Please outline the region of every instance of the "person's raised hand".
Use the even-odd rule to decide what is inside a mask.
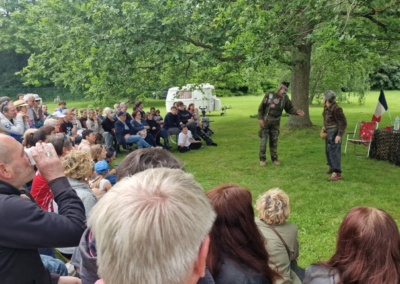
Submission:
[[[297,110],[297,114],[300,116],[304,116],[304,114],[305,114],[303,110]]]
[[[32,147],[31,150],[32,156],[36,164],[36,165],[44,179],[49,182],[57,178],[65,176],[63,167],[61,162],[52,144],[48,144],[39,142],[36,143],[36,147]]]

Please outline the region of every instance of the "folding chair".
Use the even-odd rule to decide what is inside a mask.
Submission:
[[[168,136],[171,143],[176,144],[178,143],[178,134],[169,134]]]
[[[355,129],[353,133],[347,133],[347,136],[345,148],[345,153],[347,153],[347,148],[348,142],[352,143],[355,145],[354,147],[356,151],[356,145],[363,145],[368,147],[367,157],[369,157],[371,143],[374,133],[378,126],[378,122],[369,122],[361,121],[356,123]]]
[[[178,144],[178,139],[180,131],[179,129],[176,129],[176,131],[172,129],[168,129],[171,130],[166,132],[168,132],[168,136],[169,140],[172,144]]]

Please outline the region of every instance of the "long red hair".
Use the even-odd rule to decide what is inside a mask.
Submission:
[[[275,278],[279,277],[278,273],[271,269],[268,265],[269,256],[265,248],[265,241],[256,224],[254,218],[254,213],[252,205],[252,196],[250,191],[235,185],[229,185],[220,186],[211,190],[206,194],[212,204],[217,215],[216,220],[210,234],[211,241],[207,261],[207,265],[213,277],[216,278],[220,270],[224,254],[237,263],[251,268],[262,275],[272,283]]]
[[[360,283],[364,284],[387,283],[399,283],[400,267],[400,240],[399,231],[396,223],[392,217],[386,212],[382,210],[370,207],[355,207],[350,210],[344,219],[340,227],[338,235],[336,252],[326,265],[339,271],[342,283]]]

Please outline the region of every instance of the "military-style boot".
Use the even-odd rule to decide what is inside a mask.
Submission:
[[[168,140],[164,140],[164,147],[166,150],[170,150],[173,148],[169,145],[169,141]]]
[[[213,142],[211,138],[209,138],[203,130],[199,130],[201,131],[198,131],[198,135],[205,141],[208,146],[217,146],[217,144]]]

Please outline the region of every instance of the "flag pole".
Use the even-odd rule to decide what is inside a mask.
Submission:
[[[392,118],[390,112],[389,107],[387,111],[390,119],[390,125],[393,126]]]

